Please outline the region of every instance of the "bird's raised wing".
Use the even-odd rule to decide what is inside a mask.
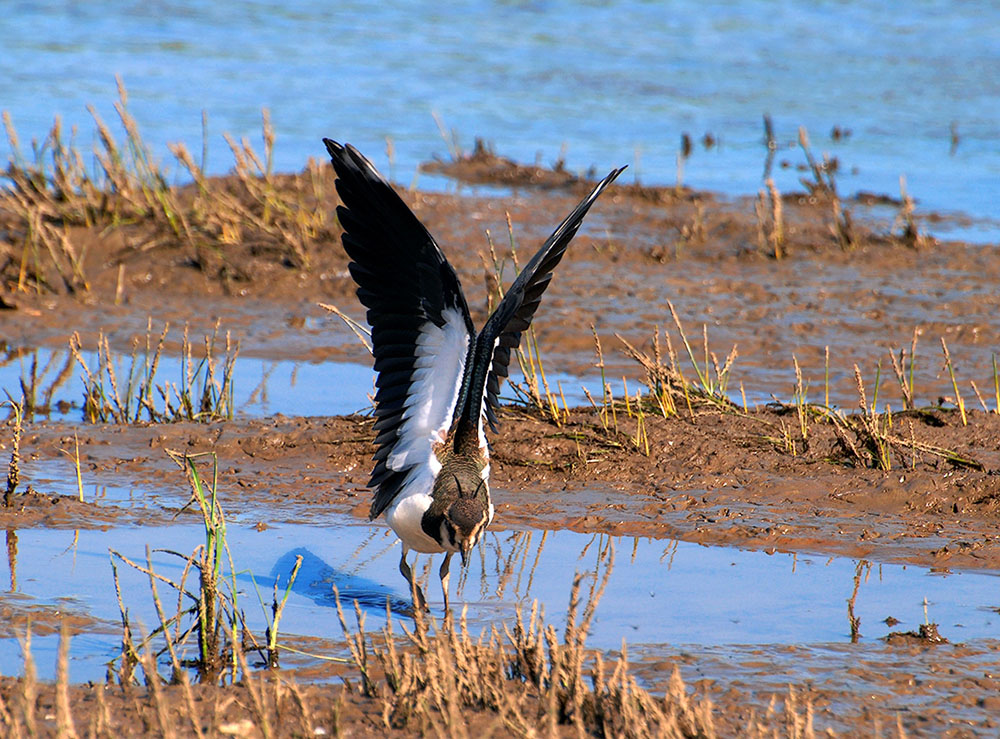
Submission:
[[[552,277],[552,272],[563,256],[569,243],[577,233],[586,214],[605,188],[624,171],[623,167],[611,172],[590,192],[562,222],[523,269],[507,291],[503,299],[486,323],[477,340],[475,360],[467,375],[466,387],[478,389],[480,395],[483,391],[483,379],[475,377],[476,370],[490,368],[485,377],[486,404],[484,410],[491,428],[496,429],[496,411],[499,407],[499,394],[501,382],[507,377],[511,351],[518,346],[523,332],[528,329],[542,296]],[[476,402],[471,396],[467,399],[463,388],[462,402]]]
[[[376,491],[369,515],[375,519],[390,504],[407,480],[429,466],[435,474],[439,466],[432,444],[443,440],[450,427],[475,332],[459,279],[433,238],[374,166],[353,147],[324,139],[337,176],[336,189],[343,204],[336,209],[343,230],[342,243],[351,261],[348,268],[358,286],[357,295],[367,309],[377,376],[374,469],[368,486]]]

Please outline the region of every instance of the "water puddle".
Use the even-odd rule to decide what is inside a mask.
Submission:
[[[161,511],[175,509],[185,504],[190,496],[190,491],[183,486],[183,477],[178,477],[178,484],[161,487],[144,481],[141,487],[123,479],[121,475],[103,474],[95,470],[81,477],[84,502],[96,505],[110,505],[131,510]],[[48,494],[76,498],[81,493],[75,477],[74,462],[68,456],[64,459],[38,459],[21,461],[21,472],[25,481],[35,489]]]
[[[617,650],[623,641],[645,653],[682,647],[745,650],[734,645],[822,645],[851,642],[847,603],[858,586],[853,609],[862,626],[861,644],[875,644],[890,631],[915,630],[927,617],[954,643],[991,639],[1000,633],[995,574],[934,571],[912,566],[871,564],[848,559],[744,551],[663,540],[610,538],[564,531],[491,531],[463,574],[452,578],[453,604],[467,607],[472,633],[514,616],[537,598],[549,622],[559,626],[564,620],[574,574],[611,572],[587,643],[605,650]],[[0,673],[11,675],[21,672],[21,649],[17,639],[27,619],[50,626],[33,639],[33,651],[41,676],[53,677],[59,616],[70,613],[85,632],[72,640],[71,675],[74,681],[103,679],[106,662],[117,655],[120,644],[120,617],[114,591],[109,548],[143,564],[149,547],[155,571],[171,579],[180,579],[186,561],[164,549],[187,555],[204,541],[204,527],[194,523],[157,527],[121,527],[104,530],[27,530],[6,532],[8,560],[0,567],[0,610],[10,615],[0,633]],[[389,530],[332,514],[327,525],[276,525],[262,529],[230,521],[228,539],[235,565],[238,599],[252,631],[262,635],[275,577],[285,583],[299,555],[303,562],[286,607],[279,631],[288,644],[310,643],[312,650],[340,656],[341,633],[332,589],[335,584],[346,602],[357,600],[366,615],[368,631],[380,628],[389,602],[397,620],[407,622],[408,592],[397,568],[400,547]],[[147,576],[118,561],[122,595],[133,623],[148,631],[158,624]],[[442,603],[437,574],[438,557],[421,556],[416,565],[435,615],[440,616]],[[176,609],[176,595],[161,585],[161,598]],[[890,629],[883,621],[890,616],[900,621]]]
[[[236,360],[233,376],[233,405],[239,415],[258,417],[279,413],[303,416],[350,414],[366,408],[370,403],[367,396],[373,389],[371,368],[357,363],[274,360],[240,356]],[[48,417],[60,420],[76,421],[82,418],[81,406],[85,388],[82,370],[66,349],[10,349],[0,363],[0,390],[17,399],[25,388],[38,405],[49,411]],[[175,388],[184,386],[181,357],[164,354],[160,359],[154,382],[161,386],[171,383]],[[122,398],[130,364],[129,360],[117,362],[116,373],[122,387]],[[95,353],[84,351],[83,356],[89,367],[96,368],[99,362]],[[154,392],[154,404],[161,409],[163,400]]]

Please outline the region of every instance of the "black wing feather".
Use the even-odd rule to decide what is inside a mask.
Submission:
[[[477,338],[474,359],[467,367],[462,393],[456,408],[456,416],[460,411],[470,420],[478,419],[485,386],[487,421],[495,432],[496,428],[500,386],[508,375],[511,350],[518,346],[523,332],[528,328],[540,302],[543,293],[551,280],[553,270],[561,260],[569,244],[578,231],[586,214],[607,186],[617,178],[626,167],[610,171],[562,222],[523,269],[507,291],[503,299],[488,320]]]
[[[458,309],[463,316],[470,336],[476,335],[458,277],[432,237],[389,184],[354,147],[323,139],[337,175],[336,188],[342,204],[336,210],[344,231],[342,243],[351,261],[348,269],[358,286],[358,298],[367,309],[367,320],[372,329],[373,352],[378,373],[376,399],[377,428],[375,464],[369,484],[376,492],[369,514],[374,519],[390,504],[406,480],[410,468],[392,471],[385,462],[398,440],[415,361],[415,349],[421,326],[430,320],[440,328],[445,322],[441,312],[448,308]]]

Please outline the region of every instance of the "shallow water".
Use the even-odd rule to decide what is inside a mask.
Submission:
[[[448,151],[432,115],[459,133],[464,148],[480,135],[518,160],[553,163],[563,150],[571,170],[632,163],[630,175],[651,183],[674,183],[681,132],[690,133],[696,144],[683,176],[689,185],[740,194],[757,192],[763,168],[762,113],[773,114],[779,145],[775,174],[781,191],[796,187],[802,155],[793,146],[799,124],[809,128],[815,149],[839,157],[841,189],[897,193],[900,173],[923,209],[964,211],[980,218],[997,217],[997,184],[1000,180],[1000,46],[996,42],[1000,6],[987,2],[783,3],[685,0],[667,6],[635,0],[604,2],[377,3],[366,0],[334,4],[181,0],[154,3],[92,4],[51,1],[15,4],[0,17],[0,108],[10,110],[26,150],[31,139],[43,140],[56,114],[79,129],[77,140],[89,148],[95,131],[85,106],[92,102],[107,121],[114,121],[115,75],[122,75],[129,90],[129,105],[158,156],[169,161],[166,142],[184,141],[196,155],[202,151],[202,110],[208,113],[208,170],[224,173],[232,162],[222,132],[260,141],[260,109],[269,107],[277,133],[276,169],[301,170],[308,156],[323,157],[322,135],[353,142],[405,184],[414,180],[417,162]],[[1000,226],[995,219],[963,234],[996,243]],[[708,132],[721,143],[707,151],[698,141]],[[833,127],[851,130],[849,137],[832,140]],[[387,159],[385,137],[394,140],[395,156]]]
[[[298,416],[343,415],[365,410],[370,404],[366,394],[373,392],[373,373],[369,366],[347,362],[314,362],[266,359],[238,356],[233,374],[233,406],[237,414],[256,418],[279,413]],[[20,397],[22,382],[30,386],[34,376],[36,402],[52,407],[48,417],[63,420],[81,420],[84,391],[84,372],[68,350],[41,349],[11,350],[0,364],[0,394],[4,389],[13,397]],[[172,403],[177,406],[176,389],[184,386],[181,357],[174,355],[162,354],[153,383],[158,387],[172,386]],[[116,362],[115,370],[124,403],[124,390],[131,367],[131,357],[123,357]],[[85,351],[82,356],[93,373],[99,365],[96,353]],[[135,368],[136,388],[142,374],[144,363],[141,355]],[[164,408],[163,398],[154,390],[154,404],[158,411]],[[221,382],[222,366],[218,362],[215,376]],[[204,369],[193,387],[200,390]],[[111,392],[109,380],[103,381],[107,392]],[[195,358],[193,369],[197,368],[199,359]]]
[[[370,365],[337,361],[316,362],[266,359],[239,355],[233,373],[233,406],[237,416],[262,417],[278,414],[290,416],[335,416],[369,411],[371,406],[369,395],[374,393],[374,375]],[[9,349],[0,353],[0,397],[5,391],[10,397],[21,398],[22,386],[35,387],[34,396],[36,404],[43,407],[35,415],[55,420],[78,421],[83,420],[84,373],[68,350],[43,348]],[[600,376],[581,378],[564,373],[548,373],[547,380],[553,393],[560,392],[571,407],[586,405],[584,386],[600,398]],[[181,357],[164,353],[161,357],[153,383],[158,387],[173,386],[173,404],[177,404],[175,389],[184,385]],[[115,370],[122,393],[132,367],[130,356],[116,361]],[[81,355],[93,373],[100,364],[94,352],[85,352]],[[159,412],[164,408],[163,398],[154,390],[154,404]],[[513,381],[523,385],[523,377],[515,367],[510,369]],[[141,355],[135,369],[136,387],[144,365]],[[514,398],[514,393],[506,383],[503,389],[503,401]],[[612,390],[621,398],[622,382],[611,381]],[[192,385],[199,390],[203,386],[200,380]],[[109,382],[105,379],[106,392],[111,392]],[[221,366],[215,373],[221,382]]]
[[[932,572],[917,567],[860,564],[850,559],[753,552],[661,540],[607,538],[564,531],[491,531],[463,576],[452,578],[453,605],[467,605],[470,628],[476,633],[538,600],[550,623],[563,624],[574,574],[611,571],[607,589],[598,608],[588,643],[605,651],[620,648],[622,639],[648,654],[664,648],[797,644],[815,646],[850,642],[846,603],[853,592],[855,574],[862,573],[854,612],[862,621],[862,643],[874,644],[891,629],[881,621],[892,615],[901,621],[893,630],[915,629],[927,615],[951,641],[967,642],[997,637],[996,576],[982,573]],[[237,571],[237,593],[251,628],[262,633],[265,624],[260,599],[268,603],[275,576],[285,583],[298,555],[304,559],[281,621],[281,634],[295,645],[308,638],[334,654],[341,636],[332,588],[335,584],[346,602],[357,600],[366,614],[368,631],[380,628],[388,599],[398,620],[405,623],[409,595],[396,568],[400,547],[387,529],[332,515],[326,525],[276,525],[260,531],[241,520],[229,521],[228,540]],[[0,605],[16,614],[36,605],[95,619],[71,645],[71,677],[76,681],[102,678],[105,664],[119,650],[119,613],[114,594],[109,549],[143,563],[149,546],[155,571],[170,578],[180,578],[184,561],[158,548],[187,554],[204,541],[204,527],[195,522],[164,527],[124,527],[105,530],[25,530],[7,533],[8,561],[0,567]],[[146,576],[118,562],[123,595],[134,625],[151,629],[157,621]],[[441,598],[436,572],[439,559],[422,556],[414,570],[422,575],[434,614],[440,616]],[[0,638],[0,674],[19,672],[22,652],[9,625]],[[33,651],[42,676],[52,677],[57,637],[51,634],[33,639]],[[160,595],[166,605],[177,601],[163,585]],[[611,545],[614,561],[600,553]],[[584,593],[594,579],[584,579]]]

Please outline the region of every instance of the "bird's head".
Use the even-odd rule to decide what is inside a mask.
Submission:
[[[490,503],[487,482],[477,475],[464,479],[461,475],[451,474],[447,484],[453,485],[454,500],[445,510],[442,525],[442,535],[461,555],[463,566],[466,564],[469,552],[476,546],[490,522]]]

